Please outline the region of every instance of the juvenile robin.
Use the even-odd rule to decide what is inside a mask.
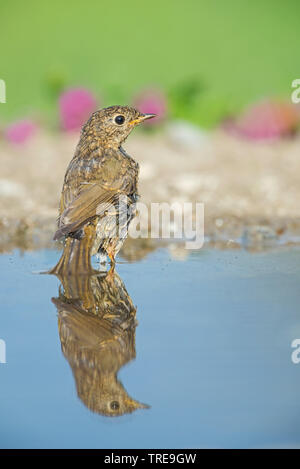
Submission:
[[[125,106],[112,106],[95,112],[82,128],[80,139],[73,158],[68,166],[64,180],[60,202],[59,211],[58,228],[54,236],[54,240],[65,239],[63,253],[57,265],[52,269],[51,273],[61,274],[91,271],[90,256],[98,253],[102,260],[108,255],[113,265],[117,255],[127,235],[130,222],[135,215],[135,203],[137,199],[138,163],[121,148],[123,143],[134,128],[141,123],[155,116],[154,114],[143,114],[131,107]]]

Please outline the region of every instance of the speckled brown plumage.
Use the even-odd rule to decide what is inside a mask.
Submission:
[[[135,203],[137,198],[138,170],[138,164],[125,151],[121,146],[134,127],[154,115],[145,115],[133,108],[126,106],[114,106],[95,112],[84,126],[81,135],[75,154],[68,167],[65,175],[60,202],[58,228],[53,239],[65,238],[65,248],[62,257],[52,272],[79,270],[90,266],[90,255],[97,253],[108,255],[113,262],[127,235],[129,223],[135,215]]]

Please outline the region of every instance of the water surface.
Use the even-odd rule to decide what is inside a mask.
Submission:
[[[300,250],[292,250],[254,254],[244,251],[200,250],[189,255],[185,261],[174,260],[168,250],[157,250],[139,262],[117,264],[117,274],[110,285],[102,278],[88,290],[82,284],[61,286],[58,277],[33,273],[54,266],[59,254],[54,251],[47,251],[5,254],[0,256],[1,295],[0,338],[6,341],[7,364],[0,364],[0,448],[45,448],[109,448],[244,447],[300,447],[300,365],[293,364],[291,342],[300,335],[299,287],[300,277]]]

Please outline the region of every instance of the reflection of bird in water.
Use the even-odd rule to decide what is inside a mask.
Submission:
[[[108,255],[114,265],[116,255],[119,251],[127,235],[129,225],[135,214],[135,203],[137,199],[138,165],[133,158],[129,156],[121,146],[133,129],[147,119],[154,117],[154,114],[143,114],[133,108],[126,106],[112,106],[94,113],[82,129],[80,140],[74,156],[67,169],[64,180],[60,202],[58,229],[55,234],[54,239],[65,239],[64,251],[58,263],[51,272],[65,275],[77,271],[91,271],[90,260],[91,255],[98,253],[103,260]]]
[[[59,277],[62,283],[59,292],[59,297],[52,299],[58,310],[58,324],[62,350],[72,369],[76,384],[78,396],[89,409],[100,414],[108,416],[118,416],[135,411],[136,409],[149,407],[131,398],[117,378],[117,374],[120,368],[130,361],[135,358],[135,343],[136,311],[124,285],[118,274],[112,270],[97,276],[83,276],[85,275]]]

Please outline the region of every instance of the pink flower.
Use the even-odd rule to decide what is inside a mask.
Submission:
[[[242,116],[235,121],[229,122],[226,128],[232,132],[236,133],[251,139],[274,139],[291,134],[297,128],[299,121],[299,114],[294,104],[280,101],[265,100],[252,106],[242,114]]]
[[[62,93],[59,99],[59,105],[60,115],[62,126],[65,130],[70,131],[75,130],[79,130],[86,121],[92,112],[96,110],[97,106],[97,102],[95,98],[90,91],[83,88],[72,88]]]
[[[24,119],[16,122],[7,127],[5,131],[5,135],[8,141],[19,144],[24,143],[33,136],[37,129],[36,124],[32,121],[28,119]]]
[[[146,124],[151,125],[155,124],[159,121],[163,120],[166,116],[167,112],[167,101],[165,97],[161,91],[153,88],[154,89],[148,89],[141,92],[135,97],[134,101],[134,105],[137,109],[143,113],[152,113],[158,116],[154,118],[145,122]]]

